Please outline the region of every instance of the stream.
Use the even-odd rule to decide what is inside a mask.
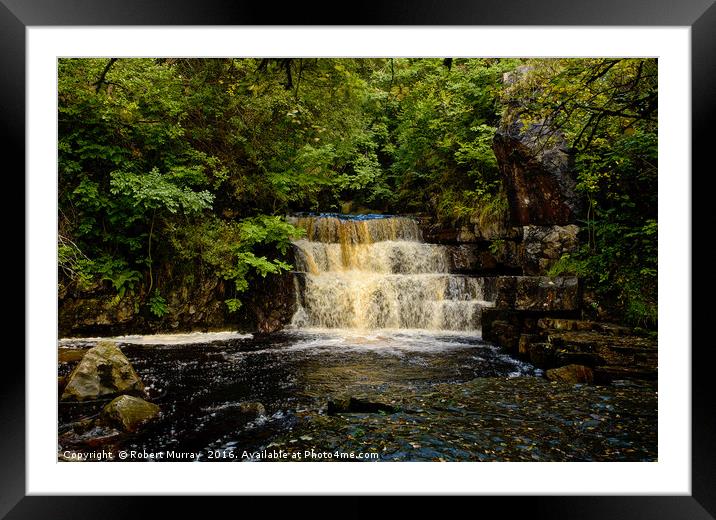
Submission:
[[[181,454],[176,460],[223,461],[276,460],[277,453],[295,454],[297,460],[330,461],[352,456],[374,461],[655,461],[657,442],[656,386],[652,383],[618,381],[609,386],[567,385],[548,381],[532,366],[511,358],[473,334],[409,330],[355,331],[304,328],[267,335],[229,335],[229,339],[214,335],[161,336],[152,343],[153,336],[114,338],[132,363],[162,411],[162,418],[137,433],[103,437],[99,431],[76,435],[69,426],[84,417],[97,414],[105,402],[59,403],[59,451],[105,448],[151,453],[172,450]],[[328,403],[351,397],[393,407],[392,413],[328,413]],[[61,340],[59,374],[66,375],[94,340]],[[262,414],[242,413],[246,403],[262,403]]]

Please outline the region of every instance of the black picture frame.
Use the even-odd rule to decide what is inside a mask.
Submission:
[[[135,0],[0,0],[0,129],[3,145],[20,160],[15,171],[24,171],[25,121],[25,31],[27,26],[140,25],[466,25],[687,26],[691,28],[692,58],[692,145],[693,173],[703,164],[705,175],[711,172],[709,147],[713,147],[713,120],[716,98],[716,7],[713,0],[539,0],[491,0],[483,3],[467,0],[395,0],[357,4],[347,11],[299,2],[280,7],[273,3],[220,0],[187,1]],[[710,390],[713,345],[692,341],[693,345],[660,345],[660,348],[681,348],[686,356],[691,346],[692,366],[692,492],[690,496],[636,496],[484,497],[480,500],[513,511],[522,508],[533,518],[627,519],[716,518],[716,418]],[[147,497],[49,497],[25,496],[25,369],[25,354],[15,344],[4,350],[4,364],[16,368],[5,371],[0,381],[1,424],[0,443],[0,518],[113,518],[145,511]],[[693,203],[692,237],[704,236],[702,232],[713,228],[714,217],[708,203]],[[207,510],[203,506],[175,497],[163,501],[188,513]],[[351,497],[343,504],[344,516],[362,516],[359,498]],[[692,324],[708,324],[708,307],[692,305]],[[695,292],[706,294],[711,284],[699,284]],[[242,514],[246,514],[255,502],[243,502]],[[301,508],[294,498],[291,508]],[[17,193],[25,193],[22,182]],[[417,499],[411,505],[422,507]]]

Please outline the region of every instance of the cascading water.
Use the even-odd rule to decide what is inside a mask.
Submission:
[[[301,273],[297,279],[298,308],[291,324],[296,327],[375,329],[420,329],[474,331],[479,329],[481,310],[493,304],[485,299],[485,279],[449,274],[449,258],[445,246],[424,243],[418,223],[412,219],[403,217],[322,215],[290,218],[292,223],[306,231],[305,238],[295,241],[297,271]]]

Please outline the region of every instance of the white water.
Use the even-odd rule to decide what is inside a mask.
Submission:
[[[295,241],[297,271],[304,273],[302,280],[297,280],[298,308],[291,325],[301,328],[312,327],[339,329],[413,329],[479,331],[482,308],[494,305],[484,299],[484,279],[450,274],[448,270],[449,262],[444,246],[423,243],[417,222],[409,218],[393,217],[364,220],[350,220],[332,217],[303,217],[294,219],[293,224],[306,229],[306,238]]]
[[[233,331],[220,331],[216,332],[200,332],[169,334],[131,335],[108,337],[68,338],[63,338],[59,339],[59,346],[76,346],[80,345],[89,346],[93,346],[98,342],[104,340],[109,340],[120,344],[143,345],[174,345],[203,344],[236,339],[249,339],[253,337],[251,334],[244,334]]]

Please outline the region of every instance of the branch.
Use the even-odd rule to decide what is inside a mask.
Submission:
[[[111,68],[118,59],[116,58],[111,58],[108,62],[104,68],[97,81],[91,85],[96,86],[95,93],[99,93],[102,85],[106,83],[105,79],[107,74]]]

